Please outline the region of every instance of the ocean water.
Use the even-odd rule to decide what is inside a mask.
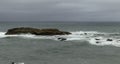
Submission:
[[[23,62],[26,64],[120,64],[120,23],[118,22],[10,22],[0,22],[0,64],[11,64],[11,62]],[[68,31],[72,33],[71,35],[64,35],[46,36],[38,36],[30,34],[12,35],[5,35],[8,29],[12,28],[16,28],[14,27],[25,27],[44,28],[56,28],[62,31]],[[65,41],[58,41],[60,40],[56,39],[60,37],[68,39]]]

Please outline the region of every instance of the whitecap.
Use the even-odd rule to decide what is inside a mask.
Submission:
[[[74,40],[83,41],[87,41],[92,45],[102,46],[109,45],[120,47],[120,34],[119,36],[120,33],[110,33],[95,31],[75,31],[70,33],[73,33],[69,35],[62,35],[48,36],[47,35],[45,36],[38,35],[26,34],[21,34],[17,35],[19,34],[13,35],[5,35],[6,32],[0,32],[0,38],[13,37],[27,38],[30,39],[45,39],[58,40],[59,42],[58,38],[66,38],[66,41],[76,41]],[[107,41],[107,39],[109,39],[110,38],[114,41]]]

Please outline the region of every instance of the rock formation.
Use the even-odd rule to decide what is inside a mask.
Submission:
[[[10,35],[19,34],[27,34],[30,33],[28,34],[41,35],[68,35],[72,33],[69,32],[61,31],[57,29],[40,29],[27,27],[18,27],[20,28],[15,28],[9,29],[6,33],[6,35]]]
[[[114,41],[111,39],[107,39],[107,41]]]

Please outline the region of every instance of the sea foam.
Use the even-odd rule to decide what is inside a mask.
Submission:
[[[102,46],[109,45],[113,46],[120,47],[120,33],[108,33],[104,32],[92,31],[77,31],[73,32],[70,32],[73,34],[67,35],[62,35],[48,36],[39,36],[30,34],[26,34],[12,35],[5,35],[6,32],[0,32],[0,38],[15,37],[26,38],[31,39],[29,38],[34,39],[45,39],[58,40],[59,42],[58,38],[66,38],[65,42],[66,41],[77,41],[75,40],[82,41],[86,41],[90,43],[92,45]],[[107,40],[109,39],[113,40],[111,41]]]

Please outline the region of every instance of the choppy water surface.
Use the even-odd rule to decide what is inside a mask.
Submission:
[[[18,22],[12,23],[1,22],[0,25],[0,63],[3,64],[11,64],[12,61],[19,62],[23,62],[26,64],[118,64],[120,63],[119,58],[120,60],[120,27],[120,23],[116,23],[112,22],[108,23],[106,22],[102,22],[98,23],[94,22],[84,23],[86,22],[78,23],[80,22],[69,23],[65,22],[59,23],[55,22],[49,23],[51,22],[45,23],[37,23],[39,22],[33,23],[34,22],[29,23],[25,22],[21,22],[17,23]],[[57,28],[64,31],[68,31],[72,33],[71,35],[64,35],[46,36],[38,36],[29,34],[13,35],[5,35],[6,31],[11,28],[15,28],[13,27],[26,27],[45,28]],[[56,38],[60,38],[60,37],[68,39],[65,41],[60,41]]]

